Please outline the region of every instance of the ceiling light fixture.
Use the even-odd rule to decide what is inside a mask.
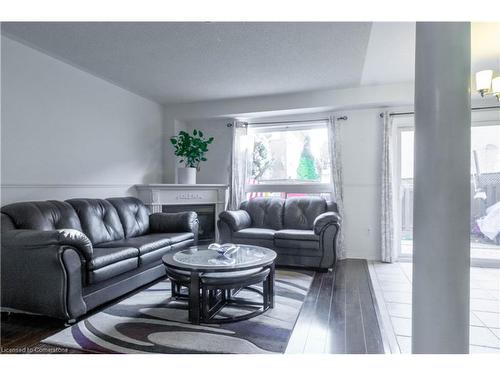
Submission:
[[[492,91],[495,96],[496,96],[498,101],[500,101],[500,76],[497,77],[492,79]]]
[[[482,97],[493,95],[500,101],[500,75],[494,78],[493,75],[494,74],[493,70],[484,70],[476,73],[476,90],[480,93]]]

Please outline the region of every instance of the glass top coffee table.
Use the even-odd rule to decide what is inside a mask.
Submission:
[[[217,323],[232,322],[250,318],[259,314],[274,306],[274,262],[277,254],[272,250],[254,245],[227,244],[220,248],[216,245],[193,247],[179,252],[166,254],[162,259],[172,286],[172,298],[177,299],[188,299],[189,319],[193,324],[206,323]],[[245,308],[256,307],[251,313],[225,318],[216,318],[217,314],[225,307],[230,305]],[[235,296],[242,290],[250,291],[262,295],[262,303]],[[182,292],[182,287],[188,290],[187,294]],[[261,284],[262,288],[256,287]]]

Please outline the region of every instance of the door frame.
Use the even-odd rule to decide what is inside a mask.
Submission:
[[[394,145],[394,174],[395,181],[393,185],[394,194],[398,197],[395,204],[397,232],[395,236],[397,240],[396,248],[399,261],[406,262],[412,262],[412,254],[401,254],[401,227],[402,223],[401,190],[401,133],[404,131],[414,130],[414,115],[397,117],[393,119],[393,125],[396,135]],[[500,114],[497,119],[492,118],[491,111],[489,114],[485,111],[480,113],[473,113],[475,118],[471,122],[471,127],[488,126],[500,126]],[[478,267],[500,268],[500,260],[479,258],[474,258],[470,257],[471,266]]]

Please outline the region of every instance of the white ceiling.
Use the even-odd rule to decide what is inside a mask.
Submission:
[[[393,22],[379,22],[373,23],[367,49],[361,83],[363,85],[369,85],[408,82],[414,80],[415,42],[415,23]]]
[[[2,34],[31,46],[129,90],[163,103],[174,103],[286,93],[333,88],[354,87],[364,85],[410,82],[414,80],[415,23],[393,23],[348,22],[313,23],[90,23],[2,23]],[[472,28],[472,71],[488,68],[500,70],[500,24],[473,23]]]
[[[181,102],[293,92],[333,87],[347,87],[359,84],[371,23],[4,23],[1,28],[5,34],[73,64],[119,85],[163,103]]]
[[[373,23],[367,50],[361,83],[363,85],[370,85],[414,81],[415,59],[415,23],[379,22]],[[494,23],[473,22],[471,26],[471,72],[472,76],[478,71],[486,69],[492,69],[500,73],[500,22]]]
[[[472,57],[471,62],[471,69],[473,73],[485,69],[492,69],[500,73],[500,22],[494,23],[482,23],[472,23],[471,28],[471,53]]]

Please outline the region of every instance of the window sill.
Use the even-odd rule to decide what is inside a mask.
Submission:
[[[295,183],[293,184],[258,184],[246,185],[245,190],[247,192],[272,192],[295,193],[331,193],[333,190],[332,185],[328,183]]]

